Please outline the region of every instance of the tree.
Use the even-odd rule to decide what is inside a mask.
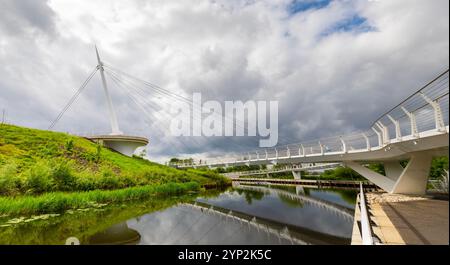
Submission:
[[[429,175],[431,179],[437,179],[441,178],[441,176],[445,175],[446,171],[447,169],[448,171],[448,165],[449,163],[448,156],[444,156],[440,157],[437,157],[432,160],[432,164],[430,169],[430,173]]]

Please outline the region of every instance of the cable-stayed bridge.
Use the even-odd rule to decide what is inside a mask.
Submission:
[[[420,194],[425,194],[428,176],[432,158],[436,156],[448,155],[449,111],[449,72],[448,70],[438,76],[416,92],[388,111],[375,121],[368,130],[351,134],[269,148],[238,154],[232,154],[200,161],[194,161],[188,164],[182,163],[177,164],[178,168],[201,167],[220,167],[280,164],[327,163],[340,162],[351,168],[384,190],[391,193]],[[363,166],[369,162],[382,162],[387,175],[382,175]],[[403,160],[410,160],[404,169],[399,162]]]
[[[350,134],[256,150],[239,154],[233,153],[216,158],[176,164],[179,168],[202,167],[219,167],[280,164],[291,166],[307,163],[341,163],[353,169],[384,190],[391,193],[424,194],[432,158],[435,156],[448,155],[449,111],[449,71],[447,70],[377,119],[367,130]],[[84,136],[89,139],[103,144],[124,154],[131,156],[137,147],[147,145],[149,141],[146,137],[141,137],[125,134],[120,130],[115,111],[108,88],[106,74],[119,89],[123,90],[140,109],[143,116],[149,120],[154,119],[166,124],[171,120],[170,114],[160,112],[156,105],[161,97],[171,100],[188,104],[194,108],[191,99],[130,75],[101,61],[96,48],[98,64],[51,124],[49,130],[54,127],[83,91],[96,72],[100,72],[103,87],[108,105],[111,133]],[[375,161],[383,163],[386,175],[379,174],[366,168],[364,164]],[[407,165],[404,169],[399,162],[403,160],[409,160]],[[214,114],[226,119],[224,115],[212,112]],[[168,132],[162,131],[162,136]],[[195,137],[191,137],[194,143]]]

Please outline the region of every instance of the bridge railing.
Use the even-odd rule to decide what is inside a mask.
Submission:
[[[373,245],[374,243],[370,221],[368,212],[362,183],[360,183],[359,204],[360,215],[361,229],[360,233],[361,235],[363,245]]]
[[[237,154],[232,154],[226,157],[208,159],[200,161],[196,161],[192,164],[186,164],[178,165],[183,167],[214,165],[225,165],[240,162],[248,162],[262,160],[276,160],[280,158],[323,155],[337,153],[368,151],[386,146],[387,144],[420,137],[420,133],[431,131],[447,132],[447,127],[449,123],[449,71],[447,70],[396,106],[384,114],[373,122],[370,129],[346,135],[324,138],[317,140],[263,149]]]
[[[373,123],[371,129],[381,134],[382,138],[384,144],[388,143],[393,140],[401,141],[402,137],[409,136],[417,137],[420,132],[432,130],[436,130],[445,132],[449,122],[448,109],[449,85],[448,81],[449,77],[449,71],[447,70],[423,87],[418,91],[384,114]]]

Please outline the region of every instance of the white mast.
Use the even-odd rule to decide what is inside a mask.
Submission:
[[[115,111],[113,107],[112,101],[108,90],[106,80],[104,75],[104,71],[103,64],[100,59],[98,51],[96,45],[95,47],[98,63],[98,68],[99,68],[103,86],[105,93],[108,105],[109,110],[111,127],[112,131],[111,135],[119,135],[123,133],[120,131]]]

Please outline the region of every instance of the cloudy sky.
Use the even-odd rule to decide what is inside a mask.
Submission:
[[[188,1],[58,0],[41,1],[29,0],[0,0],[0,109],[5,110],[7,122],[24,126],[46,129],[96,65],[94,44],[98,45],[103,62],[117,69],[181,95],[190,95],[194,92],[201,92],[205,99],[224,100],[277,100],[279,104],[279,143],[291,143],[366,129],[380,115],[449,67],[449,0],[357,0],[353,1],[339,0],[192,0]],[[107,76],[121,129],[128,133],[145,135],[150,138],[148,157],[160,161],[172,156],[216,155],[225,152],[241,151],[257,148],[258,138],[238,137],[225,138],[171,137],[168,131],[170,118],[165,107],[175,100],[155,92],[149,86],[129,91]],[[106,132],[110,130],[106,103],[98,73],[72,106],[55,126],[54,130],[76,133]],[[141,98],[141,107],[134,102],[133,91]]]

